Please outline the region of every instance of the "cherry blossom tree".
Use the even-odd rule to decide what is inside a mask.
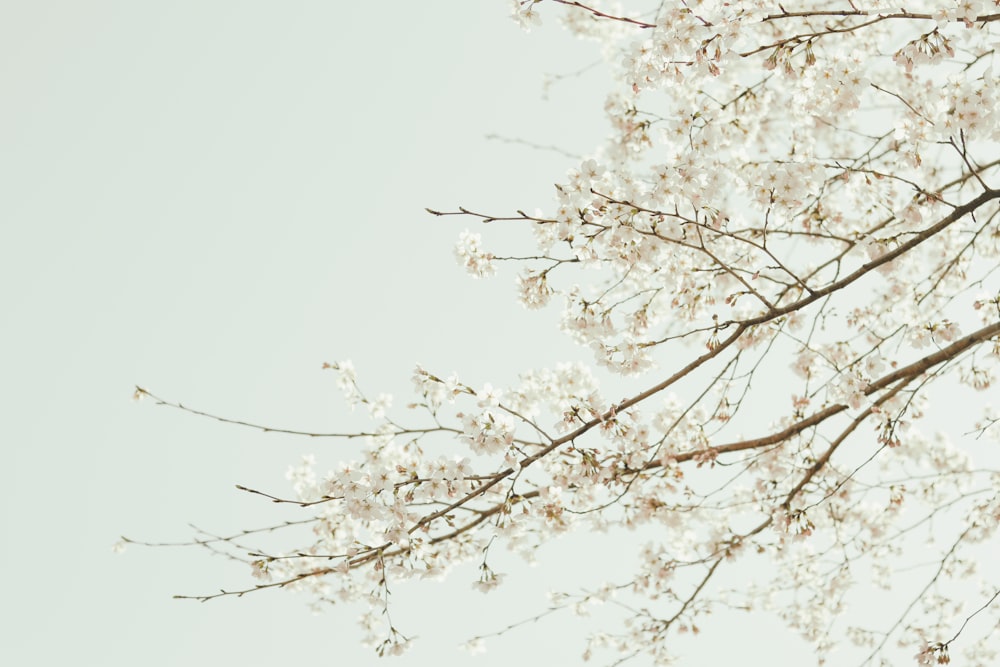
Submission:
[[[197,600],[275,589],[304,590],[317,601],[367,600],[363,638],[381,654],[399,654],[412,642],[390,616],[390,583],[445,575],[460,562],[478,563],[477,588],[487,593],[503,583],[490,559],[505,547],[530,559],[540,546],[566,531],[635,529],[643,538],[629,579],[553,597],[550,613],[613,600],[621,619],[579,642],[584,656],[614,663],[635,657],[667,665],[673,636],[711,623],[713,611],[730,608],[775,615],[815,645],[820,660],[838,649],[854,664],[945,664],[955,652],[969,665],[995,665],[1000,587],[995,561],[1000,521],[1000,471],[994,465],[999,416],[984,397],[994,383],[1000,352],[1000,105],[995,71],[1000,34],[999,0],[799,0],[662,0],[640,10],[611,1],[513,0],[512,15],[525,30],[550,20],[597,44],[617,84],[601,99],[612,131],[588,158],[572,165],[547,211],[428,210],[474,222],[455,247],[458,260],[477,278],[514,268],[519,299],[527,308],[560,308],[562,330],[632,389],[625,398],[603,392],[595,370],[580,364],[525,371],[511,387],[473,386],[430,367],[413,371],[414,396],[399,403],[366,393],[350,362],[327,363],[350,405],[369,412],[371,429],[327,435],[357,442],[352,459],[324,471],[308,459],[289,470],[293,493],[244,489],[302,512],[296,521],[194,542],[245,560],[256,581]],[[496,224],[529,227],[538,246],[518,258],[493,254],[488,237]],[[861,589],[893,590],[872,619],[846,613]],[[295,534],[282,551],[264,552],[244,544],[251,534]],[[978,411],[971,419],[957,415],[943,434],[931,422],[950,416],[957,401]],[[194,411],[139,388],[156,402]]]

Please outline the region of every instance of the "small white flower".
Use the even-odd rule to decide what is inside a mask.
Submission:
[[[375,400],[369,403],[368,407],[371,418],[375,420],[382,419],[392,404],[392,396],[389,394],[381,393]]]
[[[536,0],[511,0],[511,16],[525,32],[529,32],[533,27],[541,26],[541,18],[539,14],[535,9]]]
[[[491,253],[485,252],[481,249],[481,236],[465,230],[461,233],[455,248],[455,256],[470,274],[477,278],[486,277],[495,274],[495,268],[492,263],[494,257]]]
[[[271,575],[269,571],[269,561],[264,559],[259,559],[251,562],[251,572],[253,577],[260,580],[267,581],[271,580]]]
[[[486,383],[481,391],[477,393],[480,399],[478,403],[479,407],[487,408],[490,407],[496,407],[499,405],[502,395],[502,390],[494,388],[491,383]]]

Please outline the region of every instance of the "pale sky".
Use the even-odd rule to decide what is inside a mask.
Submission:
[[[110,549],[120,535],[151,541],[187,539],[189,521],[219,533],[251,528],[279,515],[270,504],[234,490],[234,483],[285,492],[285,468],[308,452],[327,462],[353,457],[356,445],[262,434],[130,400],[133,384],[209,412],[286,428],[329,430],[359,422],[344,409],[332,374],[319,370],[322,362],[352,358],[366,390],[392,392],[404,404],[415,362],[442,373],[457,371],[468,384],[508,383],[520,370],[591,357],[555,331],[555,311],[527,312],[516,301],[511,270],[489,281],[471,281],[453,259],[452,243],[472,221],[431,218],[422,209],[467,207],[497,214],[543,206],[573,160],[560,154],[487,139],[493,133],[586,155],[602,138],[604,83],[599,70],[560,83],[543,100],[544,73],[572,73],[598,59],[597,51],[552,26],[527,36],[510,20],[503,0],[345,3],[324,2],[55,1],[0,4],[0,245],[3,294],[3,531],[0,664],[21,665],[373,664],[377,658],[358,644],[357,606],[312,615],[306,599],[278,591],[201,604],[170,599],[174,593],[202,593],[250,583],[248,570],[199,550],[131,548],[117,556]],[[429,665],[578,663],[586,623],[570,616],[531,626],[489,643],[489,652],[472,660],[454,647],[475,634],[495,630],[545,609],[544,590],[588,576],[591,585],[633,556],[609,544],[583,558],[573,538],[542,553],[542,566],[529,570],[511,563],[511,582],[487,598],[472,589],[474,564],[456,571],[450,583],[402,588],[394,620],[422,638],[406,658],[381,664]],[[773,664],[773,654],[749,663],[743,646],[772,621],[741,618],[705,639],[709,657],[743,656],[742,664]],[[786,632],[788,662],[804,648]]]

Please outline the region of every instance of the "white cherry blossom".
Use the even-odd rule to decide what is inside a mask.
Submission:
[[[1000,417],[982,401],[1000,373],[1000,158],[1000,103],[996,78],[1000,4],[994,0],[926,0],[777,3],[769,0],[665,0],[644,11],[609,1],[511,0],[511,16],[526,30],[550,15],[576,35],[596,42],[614,83],[593,100],[607,115],[609,135],[567,166],[548,207],[528,214],[511,202],[515,214],[464,209],[432,213],[529,228],[536,247],[513,256],[490,253],[492,226],[462,231],[454,250],[459,263],[475,278],[508,271],[523,306],[556,311],[562,332],[593,355],[595,369],[581,363],[523,370],[514,383],[466,385],[457,375],[416,366],[412,401],[365,393],[350,361],[328,364],[348,405],[367,409],[369,429],[328,434],[345,440],[343,462],[325,471],[309,456],[289,469],[290,495],[249,490],[301,510],[313,533],[282,551],[247,554],[239,538],[223,540],[258,583],[198,599],[276,588],[304,591],[322,603],[351,600],[366,605],[361,637],[381,655],[399,654],[413,644],[390,614],[390,585],[412,578],[445,579],[454,564],[479,563],[473,589],[491,593],[506,577],[494,571],[496,550],[504,548],[547,566],[541,545],[568,531],[636,536],[629,577],[554,595],[551,613],[609,614],[600,632],[580,642],[585,657],[668,663],[679,634],[695,633],[723,609],[772,615],[811,643],[820,661],[834,655],[839,664],[947,664],[994,665],[1000,586],[992,561],[1000,518],[996,453],[982,444],[1000,435]],[[865,594],[873,586],[888,591],[869,606]]]

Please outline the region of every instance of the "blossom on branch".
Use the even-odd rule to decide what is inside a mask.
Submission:
[[[1000,100],[996,78],[1000,4],[994,0],[805,2],[665,0],[643,14],[602,0],[511,0],[512,17],[526,29],[550,15],[574,34],[599,41],[614,88],[593,102],[607,112],[610,135],[568,166],[548,210],[503,215],[465,209],[431,214],[527,227],[537,247],[509,257],[483,250],[483,234],[462,230],[454,250],[459,263],[477,279],[516,265],[516,296],[528,309],[558,308],[562,332],[593,354],[597,371],[583,364],[525,370],[509,385],[467,386],[455,376],[417,366],[405,413],[384,393],[368,399],[350,362],[328,363],[349,406],[365,405],[373,426],[363,431],[325,434],[352,443],[344,461],[320,478],[310,457],[288,471],[294,498],[243,489],[297,509],[314,531],[282,552],[246,554],[239,536],[220,540],[249,565],[257,585],[197,599],[276,588],[306,591],[321,602],[349,600],[369,605],[362,634],[380,654],[400,653],[413,643],[390,621],[390,585],[414,579],[446,577],[455,564],[480,562],[474,589],[493,592],[504,578],[487,563],[501,546],[547,566],[540,546],[573,529],[616,543],[639,531],[629,577],[581,583],[580,593],[561,593],[531,621],[565,610],[609,615],[601,630],[581,645],[585,654],[619,662],[640,656],[666,665],[681,633],[697,633],[722,609],[772,614],[813,645],[821,660],[836,652],[861,664],[945,664],[961,651],[964,664],[986,666],[995,650],[1000,582],[988,556],[999,548],[1000,484],[996,454],[981,443],[1000,434],[997,413],[978,403],[1000,370]],[[873,586],[891,594],[867,598]]]

